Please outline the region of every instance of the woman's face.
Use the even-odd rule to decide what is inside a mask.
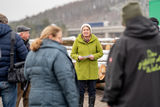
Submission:
[[[83,26],[82,33],[84,37],[90,37],[91,32],[89,28],[90,27],[85,26],[84,28]]]
[[[53,37],[53,40],[58,41],[56,42],[62,43],[62,31],[59,31],[56,36],[57,37]]]

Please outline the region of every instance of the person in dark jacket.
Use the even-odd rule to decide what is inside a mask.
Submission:
[[[24,42],[24,43],[27,48],[29,52],[30,49],[30,45],[29,43],[30,31],[32,29],[23,25],[18,25],[20,26],[17,26],[16,30],[17,32],[20,36]]]
[[[22,83],[18,83],[17,88],[17,96],[16,107],[19,107],[19,104],[22,97],[23,97],[23,106],[25,107],[29,107],[28,103],[29,105],[28,99],[29,101],[29,97],[30,85],[29,81],[26,81]],[[19,34],[28,50],[29,52],[30,48],[29,39],[30,35],[30,31],[31,29],[23,25],[18,25],[20,26],[17,26],[16,30],[18,34]]]
[[[25,64],[25,68],[24,72],[26,79],[30,80],[31,86],[29,97],[29,107],[78,107],[78,102],[79,97],[76,80],[76,75],[73,63],[69,56],[68,56],[66,48],[60,44],[62,41],[62,32],[60,28],[56,26],[50,25],[45,28],[42,32],[40,37],[31,44],[31,50],[28,55]]]
[[[8,70],[10,66],[10,59],[11,41],[11,33],[12,31],[10,27],[7,23],[8,23],[8,21],[7,17],[2,14],[0,14],[0,50],[1,54],[0,63],[0,95],[2,98],[3,103],[3,107],[14,107],[16,106],[17,90],[16,83],[9,83],[7,78],[8,74]],[[15,52],[14,60],[15,63],[17,58],[21,60],[22,61],[24,61],[26,57],[28,52],[21,38],[18,34],[15,33],[15,39],[14,54]]]
[[[110,67],[108,71],[106,71],[105,87],[104,94],[102,101],[107,102],[109,106],[114,107],[160,107],[160,97],[159,99],[160,93],[160,83],[159,85],[160,77],[160,37],[158,29],[154,25],[151,20],[143,16],[139,5],[137,2],[130,2],[130,3],[123,7],[123,15],[122,13],[123,22],[122,22],[126,27],[124,34],[115,44],[112,50],[112,54],[109,57],[113,59],[111,60],[110,61]]]

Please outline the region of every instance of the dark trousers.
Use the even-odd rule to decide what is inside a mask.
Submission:
[[[96,94],[96,81],[98,80],[78,80],[78,84],[80,96],[84,96],[85,90],[86,89],[88,89],[88,95],[91,96],[95,96]]]
[[[18,82],[17,92],[17,96],[16,107],[19,107],[19,104],[22,97],[23,97],[23,107],[29,107],[29,96],[30,88],[31,87],[29,82],[29,84],[25,91],[23,90],[21,86],[23,84],[19,83]]]

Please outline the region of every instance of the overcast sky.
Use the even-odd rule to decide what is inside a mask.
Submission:
[[[10,21],[14,21],[22,19],[26,17],[26,16],[30,16],[38,14],[40,12],[42,12],[46,10],[47,9],[51,9],[51,8],[63,5],[67,3],[73,2],[75,1],[79,1],[77,0],[1,0],[0,7],[0,13],[4,14],[5,15],[6,15],[9,20]]]

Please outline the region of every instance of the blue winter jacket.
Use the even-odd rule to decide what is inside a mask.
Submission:
[[[29,98],[29,106],[32,107],[78,107],[78,94],[75,77],[75,72],[73,64],[67,53],[66,48],[55,41],[47,39],[46,39],[44,40],[43,40],[42,44],[39,50],[35,52],[31,51],[29,53],[26,59],[25,66],[25,73],[24,71],[25,76],[29,81],[30,79],[31,87]]]
[[[10,45],[11,41],[11,31],[12,31],[9,25],[5,24],[0,24],[0,53],[1,51],[0,55],[1,53],[0,62],[0,81],[7,81],[8,70],[10,65],[10,57],[11,43]],[[16,63],[16,59],[25,60],[25,59],[27,55],[28,51],[25,46],[23,41],[20,36],[16,34],[15,39],[14,54],[15,52],[14,58]]]

